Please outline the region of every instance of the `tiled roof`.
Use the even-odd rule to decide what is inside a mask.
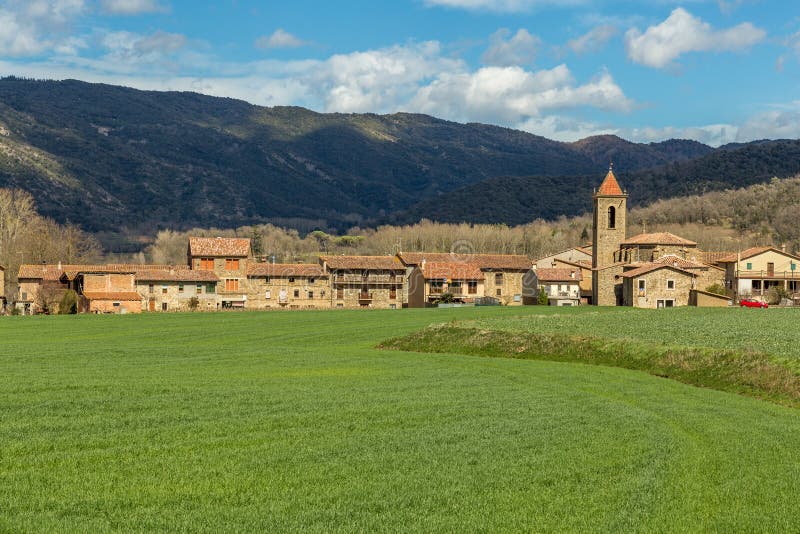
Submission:
[[[705,264],[685,259],[675,255],[665,255],[653,261],[655,263],[674,266],[683,269],[694,269],[709,268],[709,266]]]
[[[186,268],[168,269],[162,270],[148,269],[140,270],[135,273],[135,277],[137,281],[158,282],[170,281],[181,282],[217,282],[219,279],[213,271],[205,270],[193,270]]]
[[[719,260],[736,253],[730,252],[698,252],[698,259],[703,262],[707,264],[711,264],[716,263],[721,261]]]
[[[531,268],[533,263],[527,256],[521,255],[486,254],[433,253],[419,252],[405,252],[397,255],[405,265],[415,266],[421,264],[424,259],[426,262],[472,264],[477,266],[481,269],[493,269],[526,270]]]
[[[612,169],[609,169],[608,173],[595,194],[605,196],[621,196],[625,194],[619,184],[614,174]]]
[[[674,267],[673,265],[650,262],[644,264],[640,267],[623,273],[622,276],[628,278],[639,276],[664,268],[667,268],[679,272],[688,276],[694,276],[694,274],[679,267]]]
[[[136,292],[84,292],[83,295],[86,299],[91,300],[114,301],[141,301],[142,297]]]
[[[322,267],[318,264],[292,264],[252,263],[248,265],[247,275],[254,277],[287,277],[291,276],[304,277],[322,277],[324,274]]]
[[[190,256],[195,257],[201,256],[208,257],[248,257],[250,254],[250,239],[243,238],[203,237],[189,237],[189,252]]]
[[[423,277],[427,279],[466,280],[484,280],[484,275],[476,264],[449,262],[426,262],[422,269]]]
[[[765,252],[771,251],[791,257],[796,259],[800,259],[798,256],[783,251],[774,247],[753,247],[743,251],[740,253],[730,253],[729,255],[717,260],[720,263],[733,263],[737,262],[737,259],[744,260],[757,256]]]
[[[584,269],[592,269],[592,260],[582,260],[572,261],[556,258],[558,259],[554,259],[554,263],[561,263],[577,267]]]
[[[537,279],[541,282],[550,282],[573,281],[578,282],[582,280],[581,269],[557,268],[542,268],[536,270]]]
[[[41,279],[51,281],[56,281],[60,279],[63,274],[67,273],[68,278],[72,279],[80,273],[117,274],[131,274],[143,270],[168,270],[173,267],[166,265],[148,265],[126,264],[106,264],[102,265],[94,264],[26,264],[20,266],[18,273],[18,278],[23,279]]]
[[[645,233],[634,236],[627,239],[621,245],[674,245],[697,246],[697,243],[680,237],[668,232],[660,232],[658,233]]]
[[[319,259],[326,263],[328,268],[336,270],[386,270],[401,271],[405,270],[403,266],[396,257],[392,256],[323,256]]]

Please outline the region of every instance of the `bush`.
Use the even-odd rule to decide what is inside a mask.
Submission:
[[[188,302],[188,306],[191,311],[195,311],[198,309],[199,305],[199,299],[196,297],[191,297]]]
[[[77,303],[78,297],[76,292],[72,290],[68,290],[64,292],[58,306],[59,314],[63,315],[66,314],[77,314]]]
[[[727,292],[725,288],[722,284],[715,283],[707,287],[705,291],[711,293],[719,295],[727,296]]]
[[[537,303],[539,305],[545,305],[545,306],[549,304],[549,299],[548,294],[543,290],[545,289],[540,288]]]
[[[789,293],[781,286],[774,286],[769,289],[765,294],[765,298],[768,304],[772,305],[776,305],[780,304],[783,299],[789,298]]]
[[[444,303],[451,303],[455,302],[455,298],[453,294],[448,292],[449,293],[443,293],[439,299],[439,302]]]

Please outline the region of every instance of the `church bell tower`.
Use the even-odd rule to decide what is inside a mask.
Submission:
[[[615,279],[618,269],[603,269],[618,262],[620,247],[626,238],[627,206],[627,194],[620,186],[614,174],[612,163],[604,180],[593,196],[593,237],[592,248],[593,256],[592,260],[593,270],[593,302],[598,305],[616,305],[620,298],[615,287],[622,283]]]

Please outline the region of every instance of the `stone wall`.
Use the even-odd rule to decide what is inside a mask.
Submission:
[[[272,276],[268,277],[249,277],[247,283],[247,309],[287,309],[310,308],[331,308],[329,281],[327,277]]]
[[[524,290],[523,283],[525,275],[529,270],[499,270],[495,269],[490,271],[485,269],[483,272],[485,279],[483,282],[485,286],[484,292],[485,296],[499,299],[505,305],[522,305]],[[497,274],[500,274],[502,279],[498,285]]]
[[[694,285],[694,277],[690,274],[668,268],[663,268],[638,276],[625,279],[625,305],[641,308],[658,308],[658,300],[672,300],[675,307],[682,306],[688,306],[690,302],[690,295]],[[639,280],[645,280],[644,296],[640,294],[638,290]],[[668,280],[674,280],[674,289],[668,289]]]
[[[614,306],[621,305],[623,298],[622,276],[623,268],[621,264],[594,271],[592,281],[593,287],[592,294],[593,304],[600,306]]]
[[[218,298],[216,294],[216,284],[212,282],[187,282],[166,281],[162,282],[137,282],[136,290],[142,298],[140,305],[142,310],[156,312],[191,311],[190,301],[193,297],[198,299],[197,311],[214,311],[218,309]]]

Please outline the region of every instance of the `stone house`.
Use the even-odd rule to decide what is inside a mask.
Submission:
[[[581,270],[577,268],[537,268],[534,272],[534,280],[539,292],[544,292],[548,297],[548,305],[553,306],[576,306],[581,304],[581,290],[580,286],[581,278]]]
[[[24,264],[19,267],[18,274],[18,286],[14,304],[20,314],[29,315],[46,312],[55,303],[59,301],[65,290],[69,288],[68,284],[60,282],[64,271],[61,265],[41,265]],[[72,268],[81,267],[74,265],[65,265],[64,267]]]
[[[795,255],[774,247],[753,247],[738,253],[734,253],[719,259],[717,263],[725,268],[725,279],[726,287],[732,290],[733,296],[737,301],[743,298],[751,297],[763,300],[771,287],[781,287],[794,298],[800,298],[800,256]]]
[[[127,266],[104,266],[86,267],[74,270],[65,270],[60,280],[67,284],[78,293],[78,311],[92,313],[140,313],[142,309],[140,295],[136,292],[135,281],[135,267]]]
[[[485,296],[485,274],[474,264],[468,263],[423,261],[414,268],[413,279],[417,280],[421,279],[422,283],[415,283],[413,287],[409,289],[409,303],[414,303],[413,307],[432,306],[441,300],[443,296],[448,294],[453,296],[454,302],[461,303],[473,303],[478,299]]]
[[[592,253],[592,249],[585,247],[573,247],[557,253],[548,255],[535,260],[534,264],[537,269],[546,268],[553,268],[558,267],[557,262],[577,263],[582,262],[588,262],[591,269]]]
[[[251,253],[250,240],[245,238],[199,237],[190,237],[187,255],[188,264],[190,269],[194,270],[213,271],[219,279],[216,290],[217,294],[217,305],[222,309],[245,309],[247,301],[247,271]]]
[[[632,262],[649,262],[666,255],[673,255],[683,259],[697,259],[700,254],[697,243],[667,232],[659,232],[657,233],[644,233],[625,239],[622,243],[618,252],[617,261]]]
[[[629,270],[623,273],[623,297],[624,305],[642,308],[664,308],[686,306],[690,305],[690,295],[692,290],[696,289],[696,275],[690,271],[668,264],[651,262]]]
[[[330,308],[387,308],[392,309],[406,307],[407,300],[404,281],[406,268],[395,256],[321,256],[320,263],[326,275],[330,289]]]
[[[174,267],[159,269],[141,269],[136,271],[135,276],[136,291],[139,296],[140,308],[149,312],[186,311],[194,310],[201,311],[211,311],[217,309],[217,296],[216,291],[219,279],[213,271],[189,269],[185,267]]]
[[[417,307],[425,305],[426,300],[418,300],[419,291],[412,291],[418,284],[424,284],[421,269],[415,273],[415,267],[421,267],[422,262],[440,264],[452,264],[471,265],[476,267],[483,273],[484,295],[498,300],[505,305],[522,305],[525,299],[533,299],[533,290],[527,282],[528,277],[532,269],[533,263],[527,256],[521,255],[486,254],[468,254],[416,252],[412,253],[398,253],[398,257],[407,270],[406,274],[409,290],[415,294],[413,298],[410,293],[408,300],[410,307]]]
[[[725,287],[725,270],[715,265],[709,265],[701,262],[688,259],[684,259],[674,254],[668,254],[657,259],[652,263],[671,265],[685,270],[694,274],[696,278],[696,290],[705,291],[711,286],[717,285]]]
[[[254,309],[331,308],[329,280],[320,264],[291,264],[249,263],[247,274],[247,307]]]

